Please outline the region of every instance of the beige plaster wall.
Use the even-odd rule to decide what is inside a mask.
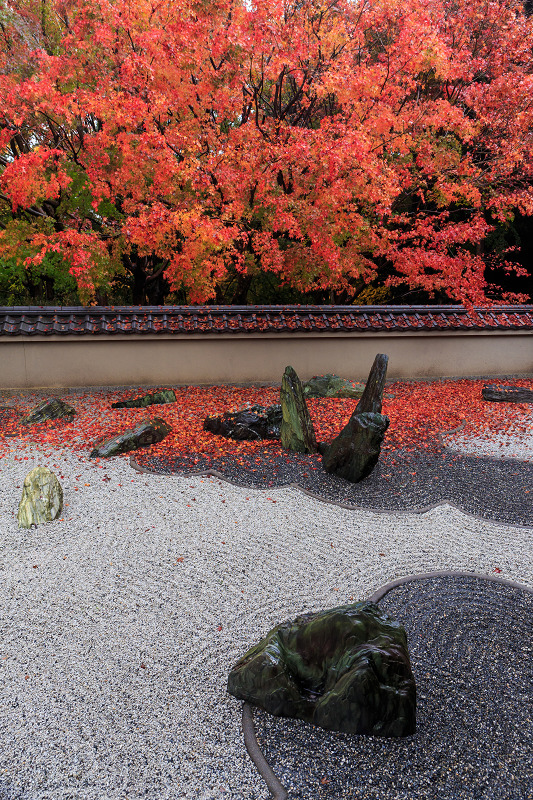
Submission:
[[[289,363],[303,380],[329,371],[353,379],[365,379],[376,353],[389,354],[388,378],[421,378],[455,376],[533,374],[533,332],[471,332],[392,334],[386,332],[373,334],[300,334],[212,336],[160,336],[36,337],[0,338],[0,388],[17,388],[131,385],[164,385],[257,382],[279,382],[284,369]]]

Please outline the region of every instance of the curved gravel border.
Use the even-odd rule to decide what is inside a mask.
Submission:
[[[282,618],[370,596],[378,585],[406,573],[440,569],[463,569],[490,574],[493,570],[533,585],[530,527],[493,523],[440,502],[421,514],[407,508],[384,512],[320,501],[289,486],[248,489],[209,478],[150,474],[131,470],[126,457],[96,464],[81,453],[68,453],[22,443],[11,439],[12,455],[0,461],[0,700],[4,712],[0,721],[0,797],[4,800],[225,800],[266,800],[265,785],[242,747],[241,704],[225,694],[226,674],[243,651]],[[24,533],[16,529],[16,511],[23,477],[39,461],[58,472],[66,496],[63,519]]]
[[[528,527],[533,524],[533,497],[530,493],[533,485],[533,462],[465,455],[441,447],[438,451],[413,453],[398,451],[383,453],[375,469],[365,480],[355,484],[325,472],[316,457],[294,453],[258,462],[256,453],[249,469],[231,460],[219,459],[198,464],[186,458],[178,458],[173,464],[161,463],[156,456],[131,456],[131,466],[145,473],[202,477],[215,477],[234,486],[257,489],[296,488],[310,497],[348,509],[367,509],[380,513],[424,513],[436,506],[449,504],[474,517],[501,523]]]
[[[257,740],[253,715],[253,707],[246,701],[243,705],[242,724],[244,738],[247,750],[255,766],[267,785],[273,800],[287,800],[289,795],[287,790],[276,775],[266,758]],[[421,581],[438,577],[460,577],[475,578],[480,580],[494,583],[520,590],[533,594],[533,589],[523,584],[494,576],[477,574],[472,572],[443,570],[426,573],[414,574],[399,578],[386,584],[374,592],[367,600],[377,604],[390,592],[396,588],[412,582]]]

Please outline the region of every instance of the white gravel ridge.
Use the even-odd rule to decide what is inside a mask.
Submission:
[[[406,574],[451,569],[493,574],[533,586],[532,529],[485,522],[444,504],[422,515],[349,510],[315,500],[294,489],[251,490],[234,487],[214,479],[155,476],[134,472],[125,457],[98,464],[79,454],[19,446],[13,439],[13,453],[0,462],[0,800],[216,800],[230,798],[266,800],[268,792],[245,751],[241,728],[241,704],[226,693],[227,674],[237,659],[275,624],[300,613],[363,599],[385,583]],[[17,529],[16,515],[25,475],[38,464],[52,468],[64,488],[65,506],[62,519],[27,531]]]

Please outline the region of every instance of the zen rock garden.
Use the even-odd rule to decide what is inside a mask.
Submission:
[[[381,354],[376,357],[365,387],[331,374],[315,377],[303,385],[292,367],[287,367],[282,378],[280,394],[280,404],[268,407],[256,405],[241,410],[205,418],[203,428],[212,433],[237,440],[279,440],[285,449],[300,453],[321,453],[325,470],[355,483],[370,474],[378,460],[381,446],[389,421],[381,412],[388,357]],[[18,515],[19,527],[29,527],[54,520],[62,510],[62,491],[56,476],[45,467],[38,467],[27,476]],[[137,425],[95,445],[89,454],[91,458],[108,458],[159,443],[171,432],[170,426],[160,416],[140,420]],[[317,442],[313,425],[306,403],[306,397],[353,397],[359,401],[348,423],[331,444]],[[73,421],[76,413],[74,408],[58,398],[51,398],[40,403],[19,421],[22,426],[39,425],[51,420],[61,419],[68,423]],[[163,389],[130,399],[113,403],[112,408],[142,408],[176,402],[174,390]]]
[[[355,483],[367,477],[377,464],[384,436],[389,424],[388,418],[381,414],[388,359],[385,354],[377,354],[365,386],[357,385],[331,374],[312,378],[307,384],[302,384],[293,368],[288,365],[282,378],[280,394],[280,404],[266,408],[257,405],[240,411],[228,412],[220,416],[208,416],[204,422],[204,429],[220,435],[239,440],[256,439],[280,439],[282,446],[288,450],[301,453],[322,453],[322,465],[326,471]],[[348,423],[331,444],[317,442],[313,425],[306,403],[306,397],[357,397],[359,401]]]
[[[388,417],[381,413],[388,362],[388,355],[377,354],[365,384],[353,382],[329,373],[302,383],[292,366],[287,366],[282,378],[279,404],[266,407],[258,405],[205,418],[203,428],[214,434],[240,441],[278,440],[286,450],[304,454],[321,454],[323,470],[355,484],[369,476],[379,460],[381,448],[389,423]],[[55,519],[62,509],[61,488],[56,477],[43,466],[27,475],[18,516],[20,527],[28,527]],[[89,455],[94,458],[108,458],[140,449],[162,441],[172,431],[165,419],[155,416],[141,420],[134,428],[127,429],[105,441],[96,442]],[[355,398],[357,404],[347,424],[330,443],[317,441],[306,399],[317,398]],[[21,419],[19,424],[24,427],[43,424],[50,420],[63,420],[69,424],[75,419],[76,410],[59,398],[53,397],[41,402]],[[485,386],[482,391],[483,399],[489,402],[532,403],[532,390],[514,386]],[[176,402],[176,393],[171,389],[161,389],[129,399],[113,403],[112,408],[144,408]]]

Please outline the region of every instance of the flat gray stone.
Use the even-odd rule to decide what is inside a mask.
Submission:
[[[268,407],[253,405],[247,408],[232,412],[226,412],[221,415],[210,415],[204,420],[203,429],[221,436],[239,441],[246,440],[279,439],[282,416],[281,405],[275,405]]]

